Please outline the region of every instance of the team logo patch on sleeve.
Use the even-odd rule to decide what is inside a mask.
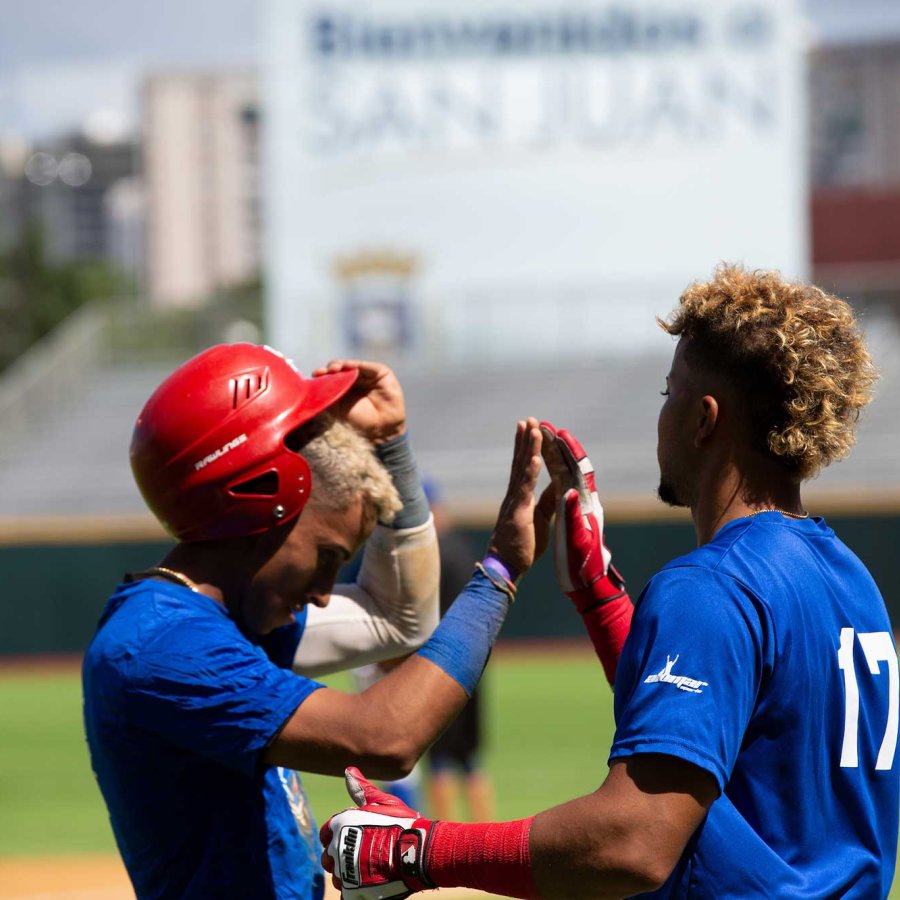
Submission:
[[[649,676],[644,680],[645,684],[663,683],[675,685],[679,690],[697,694],[702,693],[702,688],[708,686],[708,682],[682,675],[672,675],[672,668],[679,658],[680,654],[673,659],[667,655],[667,663],[661,671]]]

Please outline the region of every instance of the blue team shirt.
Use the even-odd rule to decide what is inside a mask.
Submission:
[[[898,667],[890,623],[879,591],[865,567],[821,519],[793,520],[773,512],[729,522],[709,543],[663,568],[643,589],[619,665],[615,687],[616,732],[610,759],[641,753],[664,753],[692,762],[714,775],[721,792],[663,889],[648,896],[687,898],[886,898],[893,876],[897,845],[900,784],[896,754],[898,723]]]
[[[321,898],[324,888],[313,821],[297,772],[260,766],[260,753],[304,699],[321,685],[282,668],[242,633],[222,604],[177,585],[149,580],[119,586],[108,602],[83,664],[84,717],[93,768],[107,805],[118,845],[138,898],[304,898]],[[303,628],[302,622],[274,634],[270,653],[283,665],[288,664]]]

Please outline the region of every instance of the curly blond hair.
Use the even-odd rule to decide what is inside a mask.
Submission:
[[[848,455],[855,442],[855,427],[861,410],[870,402],[878,375],[849,304],[813,286],[785,280],[778,272],[750,271],[738,265],[721,264],[709,282],[695,282],[682,293],[679,306],[661,326],[670,334],[690,338],[684,352],[690,365],[727,376],[748,402],[753,439],[802,479],[812,478],[825,466]]]
[[[373,507],[380,522],[390,523],[403,505],[390,474],[375,454],[372,443],[353,427],[345,422],[326,415],[318,417],[312,425],[298,431],[292,442],[309,463],[313,482],[311,501],[331,509],[344,509],[360,495]]]

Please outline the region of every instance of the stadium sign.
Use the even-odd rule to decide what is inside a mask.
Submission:
[[[655,337],[652,315],[667,310],[684,284],[726,258],[803,275],[806,269],[802,64],[796,0],[696,0],[692,2],[492,2],[488,0],[376,0],[351,3],[268,0],[265,58],[267,263],[270,339],[307,359],[317,349],[365,351],[366,335],[359,321],[377,323],[377,346],[464,362],[489,350],[493,358],[522,353],[553,356],[563,346],[589,351],[644,345]],[[416,258],[416,279],[384,278],[385,260]],[[352,258],[381,260],[371,277],[337,278]]]

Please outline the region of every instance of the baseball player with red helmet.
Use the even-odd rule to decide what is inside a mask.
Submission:
[[[337,360],[308,378],[271,348],[238,344],[213,347],[182,365],[157,388],[139,415],[130,451],[134,476],[146,503],[177,543],[157,565],[129,574],[110,597],[83,663],[84,715],[91,760],[122,856],[139,898],[320,898],[325,887],[310,815],[297,770],[339,775],[351,762],[382,778],[402,775],[457,714],[478,681],[515,591],[514,581],[547,545],[555,491],[534,499],[543,437],[535,419],[518,423],[509,485],[485,558],[437,628],[439,564],[433,524],[408,440],[402,389],[390,369],[376,363]],[[418,651],[362,695],[344,694],[312,680],[317,674]],[[366,548],[356,584],[335,586],[339,568],[364,544]]]

